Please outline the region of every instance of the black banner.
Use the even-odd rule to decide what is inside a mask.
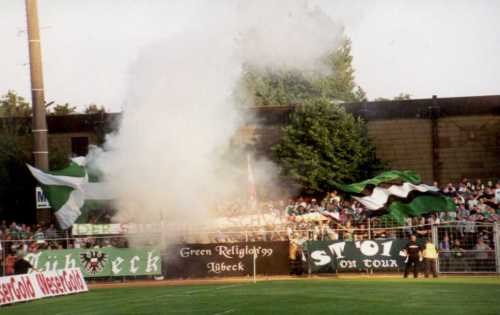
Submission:
[[[309,263],[312,273],[334,273],[337,271],[351,271],[376,270],[395,271],[404,268],[405,262],[405,257],[402,251],[408,242],[406,239],[395,239],[393,240],[387,240],[341,241],[310,241],[306,244],[310,259]]]
[[[164,276],[171,278],[185,278],[208,277],[233,276],[244,276],[253,274],[253,266],[254,252],[257,256],[256,261],[256,273],[260,275],[275,275],[288,274],[289,270],[288,255],[289,243],[287,242],[265,242],[243,243],[199,244],[181,244],[170,247],[165,253],[164,262]]]

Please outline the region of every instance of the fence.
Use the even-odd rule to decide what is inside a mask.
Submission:
[[[434,242],[439,246],[438,272],[443,273],[485,273],[497,271],[499,258],[498,253],[498,225],[488,224],[480,224],[473,222],[467,221],[458,223],[435,226],[433,230]]]
[[[390,243],[401,247],[399,240],[407,240],[410,234],[417,234],[421,241],[432,237],[433,243],[440,249],[437,264],[439,273],[500,273],[500,225],[474,222],[455,222],[436,225],[419,225],[396,227],[384,227],[375,224],[362,228],[339,227],[335,228],[319,225],[312,229],[280,229],[270,230],[260,229],[232,231],[191,230],[182,235],[173,235],[166,232],[162,233],[125,235],[99,235],[72,237],[68,235],[61,238],[38,240],[1,240],[1,274],[7,275],[14,258],[12,254],[19,250],[26,252],[40,252],[40,249],[60,253],[64,250],[66,255],[73,254],[74,264],[81,260],[81,253],[74,250],[90,251],[101,248],[124,249],[144,249],[156,247],[162,249],[160,256],[165,258],[166,244],[178,243],[197,244],[243,244],[287,241],[292,238],[295,243],[304,244],[308,241],[325,242],[315,244],[320,260],[325,258],[320,247],[327,247],[337,242],[345,242],[348,252],[354,253],[355,249],[349,246],[362,247],[364,242],[369,253],[375,246],[381,251],[376,254],[380,256]],[[336,272],[352,271],[393,271],[401,269],[401,257],[397,257],[397,268],[385,268],[394,263],[384,261],[384,254],[368,266],[362,265],[369,255],[361,256],[357,255],[356,268],[346,268],[349,262],[342,262],[334,255],[329,259],[335,262],[334,269],[330,268]],[[119,251],[112,251],[106,255],[110,261],[117,257],[125,261],[128,253]],[[60,255],[50,263],[56,262],[61,266],[69,263]],[[314,258],[306,250],[306,255],[309,259],[308,265]],[[129,268],[131,262],[120,262]],[[142,257],[147,260],[147,253],[143,251]],[[109,272],[105,275],[112,276],[117,275]],[[390,255],[399,255],[397,251]],[[372,264],[379,264],[380,269]],[[311,265],[306,268],[311,271]]]

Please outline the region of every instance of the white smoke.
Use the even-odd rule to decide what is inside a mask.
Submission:
[[[120,220],[128,220],[155,222],[160,220],[186,222],[200,222],[208,217],[213,199],[247,190],[245,184],[234,184],[237,171],[232,165],[225,165],[221,156],[230,147],[230,141],[244,120],[232,95],[245,63],[260,67],[288,67],[309,71],[324,71],[320,59],[335,48],[342,35],[342,29],[318,8],[311,8],[307,1],[243,1],[207,1],[207,5],[199,9],[198,17],[191,27],[178,34],[152,44],[144,49],[131,68],[129,90],[119,131],[107,138],[103,151],[96,152],[94,162],[105,174],[105,179],[116,193]],[[258,163],[267,169],[255,171],[258,174],[269,174],[269,163]]]

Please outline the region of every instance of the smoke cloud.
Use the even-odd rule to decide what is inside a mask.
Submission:
[[[92,153],[93,164],[103,172],[105,179],[117,196],[118,220],[141,222],[205,222],[210,214],[210,207],[216,199],[245,194],[247,186],[241,179],[246,170],[237,167],[226,159],[231,139],[245,120],[233,95],[244,65],[268,68],[288,67],[310,72],[323,72],[321,58],[334,49],[342,36],[342,29],[317,7],[313,7],[306,1],[207,1],[205,6],[199,8],[192,26],[177,34],[150,44],[141,53],[130,68],[130,80],[122,119],[118,132],[108,136],[103,150]],[[255,164],[257,179],[270,184],[275,167],[266,161]]]

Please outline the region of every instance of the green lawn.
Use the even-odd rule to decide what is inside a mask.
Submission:
[[[88,293],[70,296],[53,298],[11,306],[0,309],[0,314],[51,314],[180,314],[298,314],[302,315],[315,314],[433,314],[444,315],[475,314],[500,314],[500,279],[496,277],[482,278],[474,277],[423,279],[322,279],[279,281],[263,281],[256,284],[250,283],[184,286],[168,286],[144,288],[93,289]]]

